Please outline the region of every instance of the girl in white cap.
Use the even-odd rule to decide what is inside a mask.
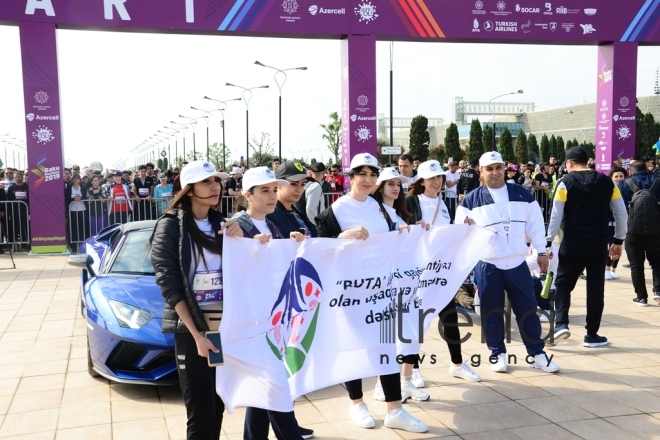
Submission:
[[[378,172],[380,168],[375,157],[367,153],[355,155],[351,162],[349,176],[351,187],[349,194],[342,196],[316,218],[319,237],[328,237],[366,240],[370,234],[384,233],[398,228],[386,209],[371,195],[377,185]],[[383,423],[387,427],[414,432],[425,432],[429,429],[425,423],[409,414],[401,405],[402,401],[400,373],[396,373],[380,376],[388,412]],[[375,428],[375,421],[363,399],[361,378],[345,383],[352,403],[349,412],[351,419],[359,426],[365,428]]]
[[[419,165],[418,172],[419,179],[413,185],[406,199],[408,209],[411,213],[413,224],[419,223],[428,230],[433,225],[449,225],[451,221],[449,212],[442,198],[441,192],[443,187],[445,174],[439,162],[435,160],[429,160]],[[474,372],[462,359],[459,327],[457,326],[458,320],[455,304],[453,298],[439,314],[452,363],[448,372],[453,376],[476,382],[481,381],[481,377]],[[425,383],[419,370],[419,355],[409,355],[404,357],[404,365],[414,365],[410,379],[404,373],[403,380],[411,380],[414,387],[424,387]]]
[[[224,218],[217,209],[222,192],[221,179],[226,178],[226,173],[217,172],[213,165],[205,161],[193,161],[180,174],[182,189],[173,200],[171,205],[156,224],[151,240],[152,262],[156,275],[156,283],[160,286],[165,303],[162,321],[162,332],[175,333],[175,352],[181,387],[187,413],[187,439],[216,439],[220,437],[224,405],[215,390],[216,376],[215,368],[208,365],[207,358],[210,351],[218,351],[206,336],[206,332],[218,330],[223,301],[222,280],[222,234],[230,236],[241,236],[241,229],[235,221],[222,224]],[[212,289],[200,287],[205,285],[215,285]]]
[[[265,244],[272,239],[280,239],[285,238],[277,227],[267,216],[275,211],[277,203],[277,191],[279,186],[289,186],[289,181],[282,179],[277,179],[274,172],[268,168],[264,166],[249,169],[245,172],[242,182],[242,193],[236,197],[235,205],[236,213],[231,219],[237,221],[241,228],[244,237],[256,239]],[[260,408],[248,407],[246,411],[244,430],[244,440],[263,440],[268,438],[269,424],[272,423],[274,433],[279,440],[295,440],[303,438],[300,428],[295,418],[294,412],[281,412],[266,410]],[[298,231],[289,233],[291,238],[301,241],[305,239],[305,235]],[[307,434],[304,438],[310,438],[314,431],[304,429]]]

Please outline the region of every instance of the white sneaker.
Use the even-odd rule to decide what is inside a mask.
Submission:
[[[430,394],[427,393],[416,388],[411,381],[407,382],[402,382],[401,385],[402,402],[406,401],[409,397],[410,398],[415,401],[425,401],[430,398]]]
[[[491,369],[495,372],[506,373],[508,369],[506,361],[506,353],[502,353],[497,356],[498,360],[495,364],[491,364]]]
[[[373,394],[373,399],[377,401],[385,401],[385,397],[383,389],[380,380],[377,380]]]
[[[470,366],[464,363],[459,366],[456,366],[452,364],[449,368],[449,374],[455,377],[461,378],[470,381],[475,382],[479,382],[482,380],[480,376],[473,371]]]
[[[349,415],[352,420],[360,427],[369,429],[375,427],[375,422],[373,417],[370,413],[367,406],[364,402],[352,405],[349,410]]]
[[[407,431],[420,433],[428,431],[428,425],[422,421],[412,416],[404,409],[401,407],[397,415],[392,415],[388,412],[385,418],[384,426],[394,429],[399,429]]]
[[[412,378],[411,380],[413,385],[417,388],[425,388],[426,386],[425,382],[423,378],[419,369],[418,368],[414,368],[412,374]]]
[[[546,372],[552,373],[556,373],[560,370],[560,366],[549,359],[545,353],[541,353],[534,356],[534,362],[529,366],[532,368],[536,368]]]
[[[609,280],[613,279],[612,276],[611,272],[609,271],[605,271],[605,280]]]
[[[619,279],[618,275],[615,272],[611,271],[610,273],[611,279]]]

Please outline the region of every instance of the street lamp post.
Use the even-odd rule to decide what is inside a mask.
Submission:
[[[200,109],[193,106],[189,107],[194,110],[203,112],[205,113],[206,131],[206,139],[207,143],[206,154],[206,160],[208,163],[209,159],[209,149],[210,145],[209,136],[209,123],[212,115],[211,111],[203,109]]]
[[[166,128],[173,130],[172,132],[158,130],[158,132],[162,133],[168,136],[170,139],[168,143],[168,168],[172,169],[171,147],[171,138],[172,136],[175,140],[175,157],[178,153],[178,142],[177,135],[181,131],[177,129],[173,129],[166,126],[163,127]]]
[[[550,129],[551,134],[553,134],[553,129],[551,125],[551,119],[557,116],[563,115],[566,114],[572,114],[573,112],[572,110],[568,110],[568,111],[563,112],[552,115],[547,118],[548,122],[548,126]]]
[[[186,159],[186,143],[185,130],[188,128],[187,125],[178,123],[174,121],[170,121],[170,123],[175,124],[181,126],[176,128],[180,130],[181,130],[183,134],[183,161],[187,160]],[[168,128],[173,128],[171,127],[165,127]],[[176,157],[175,160],[176,162]]]
[[[225,112],[227,108],[227,102],[238,101],[242,100],[242,98],[235,98],[230,100],[224,101],[216,99],[211,98],[207,96],[204,96],[204,100],[205,99],[213,101],[218,102],[218,110],[221,112],[222,118],[220,122],[221,123],[222,133],[223,155],[222,157],[223,163],[223,169],[226,170],[226,155],[225,132]]]
[[[252,97],[252,90],[262,88],[269,88],[268,85],[259,86],[248,88],[233,84],[229,83],[226,83],[226,86],[236,87],[242,89],[242,98],[246,105],[246,150],[245,165],[247,169],[249,166],[249,103]]]
[[[491,102],[494,100],[504,96],[516,94],[522,94],[524,90],[516,90],[518,91],[511,92],[496,96],[497,97],[491,98],[488,102],[488,106],[491,111],[493,119],[493,128],[492,147],[492,151],[496,151],[496,135],[495,118],[494,111],[491,106]]]
[[[307,67],[300,67],[283,69],[279,69],[275,67],[266,65],[256,60],[254,64],[275,70],[274,79],[278,87],[279,91],[279,120],[278,155],[278,159],[282,160],[282,89],[287,79],[286,71],[295,70],[307,70]]]
[[[177,116],[181,118],[190,120],[192,122],[188,122],[188,123],[191,127],[193,135],[193,160],[197,160],[196,155],[196,133],[195,129],[197,124],[197,119],[205,119],[209,117],[205,115],[201,117],[193,118],[187,116],[179,115]]]

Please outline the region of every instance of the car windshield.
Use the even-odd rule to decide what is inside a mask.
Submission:
[[[135,230],[126,234],[118,250],[111,267],[108,273],[140,274],[151,275],[156,274],[151,263],[151,247],[147,244],[152,233],[152,230]]]

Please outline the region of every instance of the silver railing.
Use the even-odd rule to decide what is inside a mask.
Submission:
[[[23,250],[28,250],[30,245],[30,236],[29,205],[24,201],[8,201],[0,203],[0,226],[2,242],[0,242],[0,249],[4,250],[5,242],[11,252]]]

